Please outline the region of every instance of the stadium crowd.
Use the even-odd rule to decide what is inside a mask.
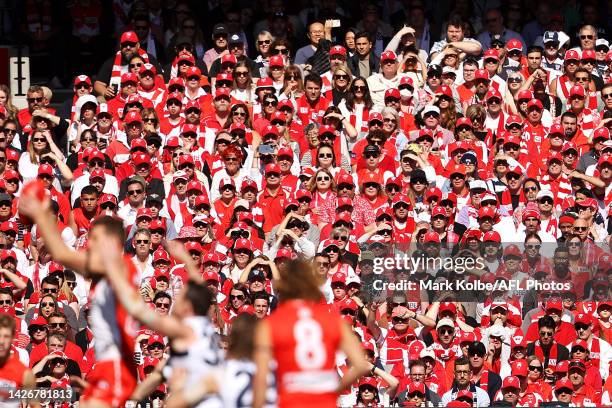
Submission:
[[[61,82],[69,71],[74,96],[54,110],[52,88],[34,84],[27,90],[27,108],[16,109],[7,85],[0,87],[0,405],[19,406],[11,389],[70,391],[71,399],[42,402],[44,406],[114,407],[118,406],[287,407],[312,406],[372,407],[393,406],[612,406],[612,321],[610,236],[612,225],[612,51],[595,2],[456,1],[427,4],[421,1],[300,2],[299,8],[281,0],[217,2],[90,0],[63,2],[25,0],[21,9],[18,30],[32,50],[58,51],[48,68],[50,83]],[[495,284],[486,291],[427,290],[422,283],[465,282]],[[386,257],[403,256],[440,261],[435,268],[426,263],[379,269]],[[469,268],[439,266],[449,261],[480,260]],[[402,282],[416,283],[408,290],[387,289]],[[105,32],[115,33],[110,50]],[[527,290],[527,281],[541,284]]]

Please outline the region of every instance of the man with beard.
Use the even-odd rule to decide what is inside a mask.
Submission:
[[[355,35],[355,54],[347,60],[348,67],[355,76],[361,76],[365,78],[369,77],[372,74],[379,71],[380,60],[372,51],[372,41],[369,33],[365,32],[360,32]]]
[[[148,56],[144,50],[140,48],[140,43],[138,37],[134,31],[125,31],[120,38],[120,49],[115,55],[104,62],[96,76],[96,80],[94,83],[94,89],[98,95],[101,95],[108,100],[116,96],[120,86],[120,78],[121,74],[128,72],[128,64],[132,57],[139,54],[146,62],[155,66],[157,72],[162,72],[162,69],[154,58]]]
[[[456,399],[458,394],[463,390],[471,392],[474,397],[474,403],[476,407],[485,407],[489,406],[490,398],[486,391],[472,383],[470,379],[471,378],[470,363],[466,358],[462,357],[454,360],[454,380],[453,385],[450,390],[445,393],[441,398],[442,406],[446,406],[450,402]]]
[[[554,340],[554,337],[557,325],[553,317],[547,315],[540,317],[537,324],[538,330],[538,339],[534,342],[529,343],[527,347],[527,355],[537,355],[544,364],[545,372],[546,376],[554,376],[554,367],[560,362],[569,359],[569,352],[567,348]]]

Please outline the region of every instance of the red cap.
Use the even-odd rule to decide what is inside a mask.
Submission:
[[[400,86],[404,85],[408,85],[414,88],[414,83],[412,79],[412,78],[405,76],[401,78],[400,82]]]
[[[225,55],[221,58],[221,64],[224,64],[229,63],[233,65],[237,64],[237,61],[236,56],[230,53]]]
[[[168,270],[156,268],[154,271],[154,276],[153,276],[156,280],[165,279],[168,281],[170,280],[170,271]]]
[[[483,60],[490,59],[494,59],[499,61],[499,54],[496,49],[491,48],[487,50],[486,50],[483,55]]]
[[[539,110],[543,110],[543,106],[541,101],[537,99],[533,98],[535,99],[532,99],[528,102],[527,107],[528,110],[533,107],[537,107]]]
[[[222,81],[226,81],[233,82],[233,78],[232,74],[228,73],[219,73],[218,75],[217,73],[216,80],[217,82]]]
[[[506,44],[506,49],[509,51],[515,50],[519,50],[522,51],[522,43],[517,39],[510,39]]]
[[[398,89],[396,88],[390,88],[385,91],[384,99],[391,98],[401,99],[400,93]]]
[[[523,255],[521,251],[517,245],[512,244],[504,248],[503,255],[504,257],[509,256],[521,257],[521,259]]]
[[[606,127],[599,127],[601,128],[597,128],[593,133],[593,137],[592,135],[593,140],[602,139],[609,140],[610,138],[610,132],[608,128]]]
[[[189,133],[198,135],[199,128],[198,125],[185,123],[181,128],[181,134],[185,134]]]
[[[567,63],[567,61],[572,60],[579,60],[581,59],[580,56],[576,50],[569,50],[565,52],[564,58],[564,62]]]
[[[380,62],[382,63],[387,60],[390,60],[396,62],[397,60],[397,56],[395,52],[391,51],[386,51],[382,53],[380,57]]]
[[[208,271],[203,273],[202,277],[205,282],[207,281],[211,281],[220,282],[220,277],[218,273],[212,271]]]
[[[557,134],[564,135],[564,131],[563,127],[559,124],[553,124],[550,128],[549,132],[549,136],[552,135]]]
[[[370,386],[375,388],[378,389],[378,382],[376,378],[372,377],[363,377],[359,380],[358,385],[358,387],[366,386]]]
[[[242,182],[241,187],[241,192],[248,188],[253,188],[257,190],[258,190],[258,188],[257,183],[253,180],[249,178],[245,177]]]
[[[570,98],[574,96],[586,97],[585,96],[585,88],[579,85],[575,85],[571,87],[570,92]]]
[[[85,75],[79,75],[75,77],[74,82],[74,87],[82,83],[85,83],[91,87],[92,86],[92,82],[89,76]]]
[[[598,208],[598,204],[596,199],[592,198],[583,198],[582,200],[578,201],[576,201],[576,204],[582,207],[585,207],[590,208],[596,212]]]
[[[3,261],[7,259],[12,259],[17,260],[17,257],[14,251],[12,250],[3,249],[0,256],[0,259]],[[3,232],[7,232],[4,230],[3,228]]]
[[[319,129],[319,136],[321,136],[325,134],[331,134],[335,135],[336,130],[333,126],[329,125],[322,125]]]
[[[273,88],[274,86],[273,80],[269,77],[259,78],[256,84],[256,90],[259,88]]]
[[[269,66],[272,67],[278,66],[279,67],[284,67],[284,60],[282,56],[280,55],[274,55],[269,58]]]
[[[473,128],[473,124],[470,118],[466,117],[462,117],[457,119],[455,127],[464,126],[468,126],[472,128]]]
[[[160,260],[164,260],[168,262],[170,262],[170,258],[168,252],[166,251],[162,248],[158,248],[153,254],[153,263],[154,263]]]
[[[501,243],[501,238],[500,234],[496,231],[489,231],[484,234],[483,238],[483,242],[492,242]]]
[[[513,376],[527,376],[528,372],[528,365],[526,361],[527,360],[522,359],[514,361],[511,365],[511,372]]]
[[[422,394],[425,394],[426,390],[425,385],[423,382],[417,381],[413,381],[408,384],[408,386],[407,390],[408,394],[418,392]]]
[[[541,215],[538,209],[536,208],[528,208],[530,209],[525,209],[525,210],[522,215],[522,221],[524,221],[528,219],[529,218],[535,218],[539,220],[541,219]]]
[[[263,138],[264,138],[269,135],[273,135],[276,138],[280,137],[279,136],[278,128],[276,126],[272,125],[269,125],[265,126],[261,133],[262,137]]]
[[[235,241],[234,250],[247,249],[252,252],[253,251],[250,240],[243,238],[241,238]]]
[[[489,88],[489,89],[485,97],[485,101],[486,99],[487,101],[492,98],[502,99],[502,95],[501,94],[497,89],[493,88]]]
[[[11,231],[17,233],[18,231],[18,226],[16,222],[12,221],[5,221],[0,224],[0,229],[2,232],[6,232]]]
[[[329,52],[330,57],[333,55],[340,55],[346,57],[347,53],[346,49],[343,46],[339,45],[334,45],[336,46],[332,46]],[[382,58],[381,56],[381,60],[382,62]]]
[[[147,344],[150,346],[154,344],[162,344],[165,348],[165,342],[162,336],[158,334],[154,334],[150,336],[147,342]]]
[[[281,170],[279,165],[275,163],[270,163],[265,166],[265,174],[274,173],[281,174]]]
[[[174,86],[185,87],[185,80],[181,77],[176,77],[171,79],[170,79],[167,85],[168,90],[169,89]]]
[[[340,311],[348,309],[348,310],[357,311],[359,307],[357,303],[353,299],[349,298],[344,299],[346,300],[341,301],[339,305],[339,309]]]
[[[179,157],[179,162],[178,166],[180,167],[185,164],[194,164],[193,156],[190,154],[184,154]],[[175,177],[174,179],[176,180],[177,178]]]
[[[132,140],[130,144],[130,151],[131,151],[137,148],[141,148],[146,150],[147,146],[146,140],[142,138],[139,137]]]
[[[424,238],[424,243],[439,243],[441,242],[440,237],[438,233],[434,231],[430,231],[425,234],[423,240]]]
[[[46,175],[53,177],[54,175],[54,170],[52,166],[46,163],[44,164],[39,165],[38,172],[37,176]]]
[[[461,164],[457,164],[453,162],[452,162],[448,169],[448,172],[449,176],[455,174],[460,174],[465,175],[466,173],[466,169],[465,165]]]
[[[200,193],[203,192],[203,188],[201,183],[200,182],[196,180],[191,180],[187,185],[186,191],[199,191]]]
[[[131,42],[135,43],[139,42],[139,40],[137,34],[133,31],[126,31],[121,35],[120,40],[120,44],[122,44],[126,42]]]
[[[346,284],[346,274],[339,272],[338,272],[334,274],[331,279],[331,283],[336,283],[340,282]]]
[[[368,124],[369,123],[376,120],[382,123],[383,122],[383,118],[381,113],[379,112],[377,112],[373,111],[375,112],[370,112],[368,120]]]
[[[584,50],[582,51],[581,60],[594,60],[596,59],[596,55],[595,51],[591,49],[592,50]]]
[[[441,302],[439,308],[438,315],[445,311],[449,311],[453,313],[452,314],[456,315],[457,311],[457,309],[456,305],[452,302]]]
[[[508,127],[513,124],[518,124],[522,126],[523,125],[523,121],[521,117],[517,115],[509,115],[504,126]]]
[[[478,219],[482,219],[483,218],[488,217],[492,219],[495,219],[496,213],[496,209],[492,207],[488,206],[486,207],[481,207],[478,212]]]
[[[447,217],[447,214],[445,208],[440,206],[436,206],[432,209],[431,213],[431,217],[432,219],[436,217],[441,215],[445,217]]]
[[[121,84],[123,84],[129,82],[138,83],[139,81],[138,76],[135,74],[131,72],[126,72],[121,75]]]
[[[286,107],[289,107],[291,110],[292,112],[295,109],[290,99],[283,99],[278,102],[277,108],[279,111]]]
[[[192,63],[190,64],[195,64],[195,59],[192,53],[184,50],[180,52],[177,59],[177,63],[179,63],[182,61],[186,61]]]
[[[563,377],[555,382],[555,386],[554,389],[555,393],[559,393],[557,392],[562,389],[566,389],[570,390],[570,394],[572,394],[574,389],[573,385],[571,381],[568,377]],[[558,364],[557,366],[557,367],[561,364]]]
[[[471,391],[467,390],[459,390],[457,394],[456,399],[463,398],[470,398],[473,402],[473,394]]]
[[[520,380],[515,376],[509,376],[505,378],[504,379],[502,383],[502,390],[506,388],[511,388],[520,389]]]
[[[530,100],[534,98],[533,92],[529,90],[522,90],[517,93],[517,100],[523,100],[527,99]]]
[[[216,88],[215,92],[215,96],[214,99],[218,99],[222,97],[226,97],[230,99],[231,99],[230,92],[231,94],[231,91],[229,87],[219,87],[221,88]]]
[[[124,121],[127,125],[128,124],[136,122],[143,124],[142,118],[140,112],[136,111],[129,111],[125,117]],[[90,160],[92,159],[92,155],[90,155]]]
[[[571,348],[572,350],[576,347],[580,347],[586,351],[590,349],[589,348],[587,342],[584,340],[578,340],[574,342]],[[579,322],[574,322],[577,323]]]
[[[559,300],[549,300],[551,301],[547,301],[546,304],[545,310],[547,311],[552,310],[562,311],[563,310],[563,306],[561,301]]]
[[[158,74],[157,73],[156,67],[152,64],[148,63],[145,63],[140,67],[139,72],[141,75],[147,72],[149,72],[153,74],[154,75]]]
[[[428,200],[433,197],[436,197],[439,202],[442,196],[442,193],[440,189],[436,187],[432,187],[427,190],[425,195],[426,199],[427,200]]]
[[[97,169],[90,172],[89,179],[90,182],[97,179],[105,180],[106,179],[105,174],[106,173],[102,170]]]
[[[137,153],[132,156],[132,161],[135,166],[138,166],[142,164],[149,164],[149,166],[151,162],[149,154],[144,153]]]
[[[117,205],[118,204],[117,197],[111,194],[102,194],[99,199],[98,201],[100,205],[106,203],[112,203],[115,205]]]
[[[561,152],[563,154],[568,151],[572,150],[576,152],[577,154],[578,150],[577,147],[575,143],[571,141],[568,141],[564,142]]]
[[[574,323],[575,324],[584,324],[589,325],[593,322],[591,316],[584,313],[578,313],[575,318]],[[585,347],[586,350],[589,347]]]
[[[196,252],[201,253],[203,249],[200,243],[198,242],[189,241],[184,244],[185,250],[188,252]]]
[[[452,90],[449,86],[443,85],[441,86],[440,86],[436,92],[436,95],[444,95],[450,97],[448,98],[453,98],[452,91]]]
[[[342,173],[338,175],[337,180],[337,185],[344,184],[355,185],[353,177],[350,174],[346,173]]]
[[[148,208],[144,207],[146,208],[141,208],[137,210],[136,219],[145,218],[153,219],[152,218],[152,212],[150,208]]]
[[[475,72],[475,80],[481,79],[490,80],[490,77],[488,71],[484,69],[477,69]]]

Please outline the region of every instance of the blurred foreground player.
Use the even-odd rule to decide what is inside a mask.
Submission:
[[[12,344],[15,332],[16,326],[14,318],[6,314],[0,314],[0,382],[1,386],[0,391],[0,407],[20,407],[22,403],[18,400],[7,401],[8,389],[20,390],[36,388],[36,381],[32,372],[25,366],[20,361],[17,355],[12,353]],[[37,403],[29,402],[30,407],[36,407],[41,406]]]
[[[81,398],[80,408],[101,408],[122,406],[132,392],[136,384],[136,368],[133,357],[136,334],[138,330],[137,324],[117,301],[110,285],[103,277],[105,265],[102,260],[106,251],[121,253],[126,238],[122,220],[106,216],[100,217],[93,222],[89,233],[87,251],[73,251],[65,245],[59,233],[55,219],[50,209],[50,197],[39,199],[31,188],[23,194],[20,200],[19,211],[22,216],[27,216],[35,223],[53,259],[66,267],[92,279],[90,319],[90,327],[95,336],[95,345],[96,363],[87,379],[89,385]],[[129,257],[121,257],[125,272],[126,285],[136,285],[136,269]],[[109,248],[113,243],[117,248]]]
[[[276,371],[279,407],[336,407],[339,392],[349,386],[368,371],[368,366],[356,336],[338,314],[330,313],[329,306],[322,302],[322,296],[310,265],[302,262],[294,261],[281,270],[281,278],[278,284],[277,292],[281,303],[275,312],[258,325],[255,335],[255,360],[257,371],[254,380],[254,408],[260,408],[264,405],[267,381],[271,361],[275,360],[277,364]],[[335,357],[338,350],[345,353],[351,366],[346,375],[339,380],[335,368]]]
[[[214,302],[214,296],[204,284],[193,260],[181,244],[177,242],[169,242],[167,248],[172,258],[184,264],[189,276],[188,284],[181,289],[174,303],[172,315],[162,315],[147,306],[136,289],[130,286],[126,279],[125,266],[119,248],[122,242],[115,242],[108,248],[101,248],[100,256],[103,256],[108,280],[111,284],[119,302],[129,314],[146,326],[169,339],[171,352],[162,376],[157,379],[151,378],[151,391],[167,378],[177,375],[184,376],[184,387],[191,388],[197,386],[201,379],[223,363],[223,354],[219,346],[220,341],[213,325],[208,316],[209,308]],[[204,397],[193,402],[199,408],[223,407],[221,400],[216,396]],[[107,237],[111,240],[116,237]]]

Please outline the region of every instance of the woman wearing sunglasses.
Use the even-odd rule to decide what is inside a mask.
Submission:
[[[252,77],[250,65],[244,60],[242,60],[237,62],[233,69],[233,88],[231,92],[231,96],[238,101],[248,104],[254,103],[256,99],[255,90]]]
[[[346,98],[350,90],[350,86],[352,79],[352,74],[349,68],[344,64],[332,68],[331,72],[332,74],[332,80],[331,89],[325,93],[325,98],[329,100],[333,100],[333,105],[338,106],[342,100]]]
[[[312,211],[312,222],[322,228],[325,223],[333,222],[333,214],[325,214],[320,208],[325,207],[333,208],[336,206],[332,205],[336,202],[336,183],[330,170],[319,168],[308,183],[307,189],[312,195],[312,200],[310,204]]]
[[[370,95],[368,83],[364,77],[356,76],[352,81],[344,99],[337,105],[343,117],[347,118],[349,123],[361,134],[369,132],[368,121],[370,111],[374,105]],[[349,148],[353,147],[349,140]]]
[[[284,79],[284,83],[279,97],[283,100],[283,96],[287,99],[294,101],[304,95],[304,85],[303,80],[302,73],[300,69],[297,65],[290,65],[285,68]]]

